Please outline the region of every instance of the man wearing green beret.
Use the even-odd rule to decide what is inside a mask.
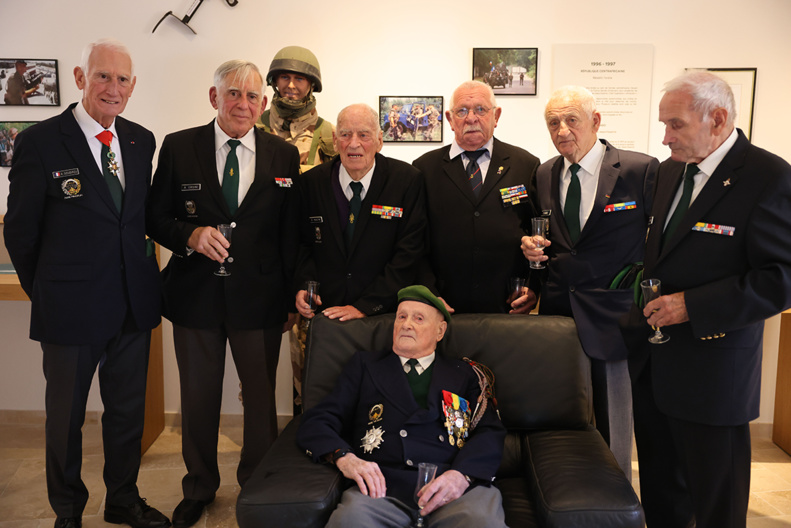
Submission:
[[[491,405],[476,407],[481,390],[476,373],[467,362],[438,355],[436,348],[446,331],[451,318],[444,304],[424,286],[410,286],[398,292],[398,306],[394,324],[392,349],[375,352],[358,352],[345,367],[334,390],[318,405],[305,414],[296,441],[317,462],[331,461],[353,483],[343,494],[341,503],[331,516],[326,527],[367,526],[411,526],[418,514],[428,519],[427,526],[436,527],[466,526],[505,527],[500,491],[491,485],[502,458],[505,430]],[[417,503],[413,497],[418,475],[418,464],[424,462],[437,465],[437,477],[421,489]]]

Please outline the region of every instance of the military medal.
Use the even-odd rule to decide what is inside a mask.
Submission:
[[[374,449],[379,448],[383,441],[384,430],[381,427],[377,426],[368,430],[363,438],[361,439],[362,443],[360,447],[364,450],[365,453],[370,454]]]
[[[79,179],[74,178],[70,178],[62,182],[61,186],[63,191],[67,197],[74,197],[79,196],[81,189],[81,184]]]
[[[117,163],[115,159],[116,156],[114,152],[108,148],[107,156],[108,160],[108,165],[107,167],[110,173],[118,179],[118,172],[119,168]]]
[[[442,391],[443,399],[442,406],[445,417],[444,424],[448,432],[448,440],[450,444],[462,448],[466,439],[469,435],[471,411],[467,400],[453,393],[444,390]]]
[[[528,198],[528,194],[524,184],[519,184],[521,185],[499,189],[503,203],[505,204],[516,205],[520,203],[520,201]]]
[[[626,202],[614,204],[609,204],[605,206],[604,211],[606,213],[625,210],[629,210],[636,209],[636,201],[629,201],[631,202]]]
[[[195,202],[191,200],[187,200],[185,203],[185,208],[188,214],[190,215],[194,215],[196,211],[196,206]]]
[[[369,421],[368,425],[372,425],[372,424],[382,420],[383,408],[383,404],[376,404],[369,410]]]
[[[354,223],[355,217],[353,213],[351,213],[349,217],[349,223],[352,224]]]

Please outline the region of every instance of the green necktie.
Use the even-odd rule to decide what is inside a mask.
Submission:
[[[349,220],[346,231],[347,242],[347,246],[350,246],[353,239],[354,228],[358,220],[361,207],[361,193],[363,189],[363,184],[359,182],[353,181],[350,185],[354,195],[350,201],[350,211]]]
[[[570,166],[571,177],[566,196],[563,212],[572,245],[576,243],[580,235],[580,218],[581,186],[577,174],[581,167],[576,162]]]
[[[239,171],[239,163],[236,153],[236,149],[241,142],[239,140],[231,139],[227,142],[230,147],[230,150],[227,156],[223,175],[222,192],[231,214],[235,214],[238,208]]]
[[[100,156],[103,176],[109,188],[110,193],[116,208],[119,213],[122,211],[123,191],[118,175],[119,168],[115,159],[115,155],[110,146],[114,135],[109,130],[105,130],[96,136],[102,144]]]
[[[692,193],[694,186],[694,177],[699,171],[697,164],[692,163],[687,165],[683,181],[683,189],[681,197],[667,225],[662,238],[662,246],[664,246],[678,227],[684,215],[688,209],[691,201]]]
[[[407,377],[410,388],[416,401],[420,407],[425,409],[428,407],[427,402],[428,392],[431,379],[430,371],[433,366],[433,364],[421,374],[417,372],[418,359],[412,358],[405,363],[411,367],[408,373],[407,371]]]

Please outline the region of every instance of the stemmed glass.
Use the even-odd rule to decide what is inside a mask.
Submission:
[[[521,277],[511,277],[509,280],[508,297],[506,303],[506,309],[511,311],[512,307],[511,304],[517,299],[522,296],[522,291],[525,284],[525,279]]]
[[[643,307],[651,301],[661,296],[661,281],[657,279],[648,279],[641,281],[640,285],[642,290],[643,300]],[[648,338],[648,341],[653,344],[661,344],[667,342],[670,338],[670,337],[662,333],[659,327],[651,326],[655,331],[654,335]]]
[[[435,479],[437,468],[436,464],[427,463],[423,462],[418,464],[418,477],[414,494],[414,498],[416,505],[419,501],[418,493],[421,489]],[[416,521],[415,528],[424,528],[424,519],[420,512],[419,508]]]
[[[537,243],[535,249],[539,250],[543,250],[545,246],[544,242],[548,235],[549,223],[549,219],[545,217],[535,217],[531,219],[532,229],[532,233],[534,237],[540,237],[540,242]],[[544,269],[545,265],[541,262],[530,261],[530,269]]]
[[[233,228],[231,224],[220,224],[216,226],[221,235],[223,235],[230,244],[231,240],[232,232]],[[224,265],[225,263],[225,259],[221,264],[219,270],[215,271],[213,275],[224,277],[230,276],[232,274],[226,270]],[[230,261],[230,257],[228,260]]]

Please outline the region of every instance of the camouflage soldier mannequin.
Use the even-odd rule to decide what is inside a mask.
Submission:
[[[265,111],[257,124],[268,132],[277,135],[298,148],[300,153],[300,172],[304,172],[334,157],[336,153],[333,143],[334,125],[318,115],[314,93],[322,90],[320,66],[318,60],[310,50],[297,46],[288,46],[277,52],[272,61],[266,79],[267,85],[272,86],[274,94],[270,109]],[[301,402],[301,382],[307,321],[299,317],[290,334],[292,368],[293,372],[295,413],[299,409]]]
[[[301,173],[330,159],[336,154],[332,140],[333,124],[318,116],[314,93],[322,90],[320,66],[316,57],[310,50],[297,46],[289,46],[280,50],[272,60],[266,79],[267,84],[273,87],[274,95],[270,109],[264,112],[259,121],[258,126],[263,127],[266,131],[281,137],[298,148],[300,152]]]

